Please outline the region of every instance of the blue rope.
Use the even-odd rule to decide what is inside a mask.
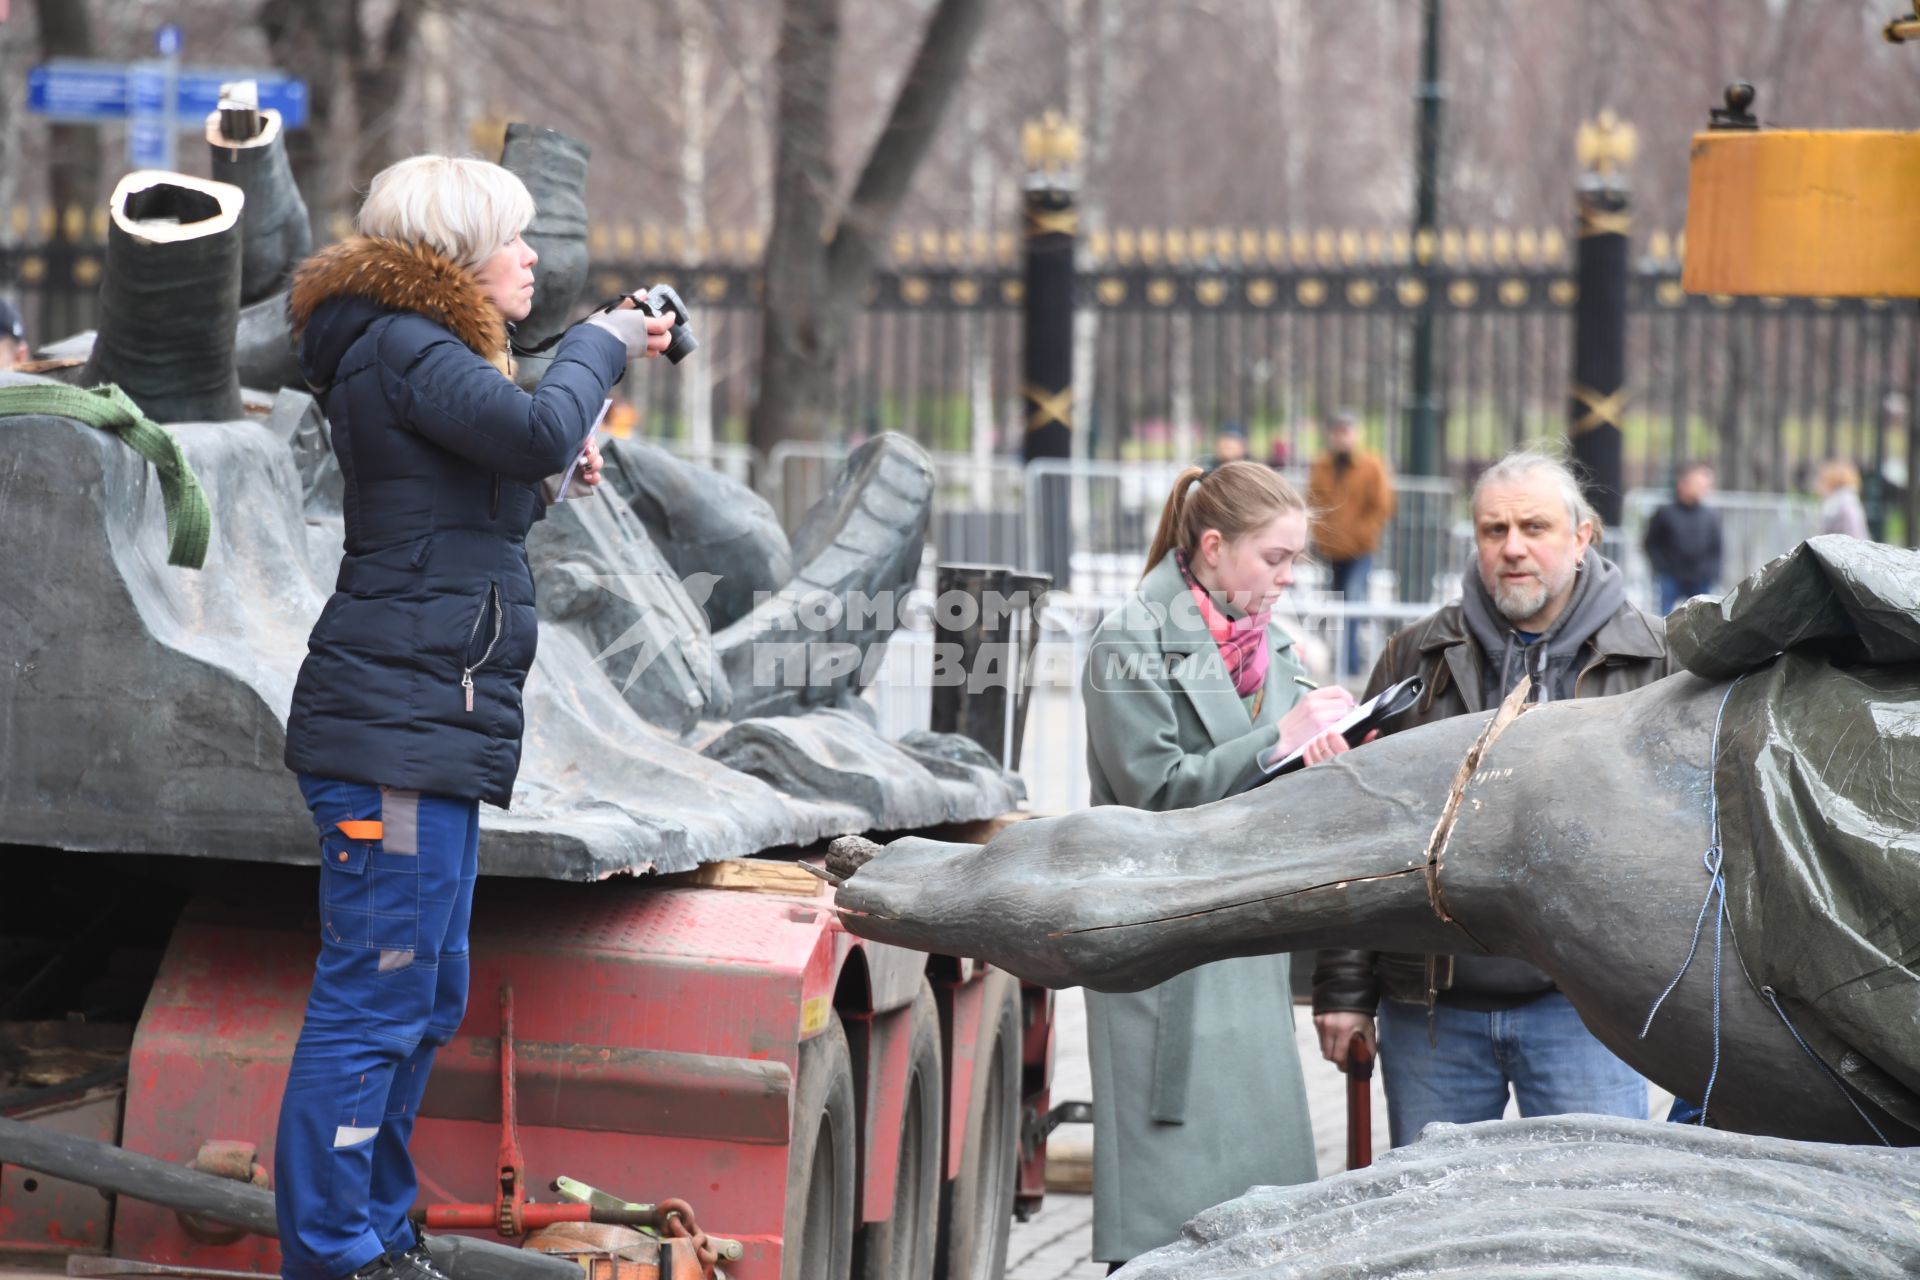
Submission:
[[[1761,992],[1798,1044],[1833,1082],[1870,1130],[1888,1147],[1894,1146],[1855,1099],[1852,1092],[1827,1063],[1810,1047],[1791,1022],[1771,986],[1762,986]]]
[[[1708,1108],[1721,1061],[1721,1038],[1723,929],[1728,917],[1723,869],[1724,862],[1717,803],[1717,762],[1722,720],[1734,689],[1744,678],[1744,674],[1730,683],[1715,719],[1709,777],[1709,803],[1711,818],[1711,841],[1702,858],[1710,879],[1687,954],[1674,978],[1653,1003],[1638,1036],[1645,1039],[1661,1006],[1681,982],[1696,956],[1708,911],[1715,909],[1712,1033],[1712,1060],[1696,1123],[1704,1127],[1708,1122]],[[1893,1145],[1869,1116],[1834,1070],[1812,1049],[1791,1022],[1771,986],[1762,986],[1760,992],[1803,1050],[1832,1081],[1870,1130],[1887,1146]]]
[[[1704,1127],[1707,1123],[1711,1094],[1716,1082],[1721,1058],[1721,1034],[1723,929],[1727,916],[1724,878],[1722,872],[1724,862],[1717,803],[1717,763],[1721,724],[1734,689],[1744,678],[1744,673],[1729,685],[1717,713],[1712,737],[1709,776],[1709,799],[1711,841],[1703,856],[1703,863],[1711,878],[1699,913],[1688,952],[1678,972],[1652,1005],[1639,1033],[1639,1039],[1645,1039],[1659,1010],[1687,973],[1698,951],[1705,920],[1710,909],[1714,909],[1715,927],[1714,939],[1713,1004],[1711,1029],[1712,1057],[1709,1076],[1700,1103],[1700,1111],[1696,1123]]]

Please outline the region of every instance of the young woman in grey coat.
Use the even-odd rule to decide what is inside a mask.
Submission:
[[[1092,802],[1160,811],[1198,806],[1232,795],[1258,777],[1262,761],[1304,745],[1309,765],[1348,748],[1331,726],[1353,703],[1340,688],[1307,691],[1288,636],[1269,616],[1308,541],[1308,518],[1298,492],[1264,465],[1235,461],[1211,470],[1187,468],[1172,487],[1140,586],[1095,632],[1082,676]],[[1185,1220],[1256,1185],[1289,1185],[1316,1177],[1315,1155],[1294,1032],[1288,957],[1282,953],[1203,965],[1145,992],[1086,995],[1095,1111],[1094,1258],[1116,1265],[1175,1239]]]

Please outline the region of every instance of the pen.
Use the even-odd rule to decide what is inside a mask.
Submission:
[[[1317,690],[1320,686],[1313,681],[1303,675],[1295,674],[1292,678],[1295,682],[1310,691]]]

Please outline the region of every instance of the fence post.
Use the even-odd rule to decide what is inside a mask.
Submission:
[[[1624,376],[1630,216],[1624,170],[1637,148],[1635,130],[1608,110],[1578,130],[1577,151],[1583,172],[1578,190],[1577,304],[1575,314],[1573,370],[1568,412],[1571,449],[1586,495],[1608,530],[1619,530],[1622,516],[1622,423],[1626,393]]]
[[[1419,111],[1416,158],[1416,208],[1413,239],[1415,259],[1421,282],[1421,304],[1413,319],[1411,393],[1406,416],[1406,469],[1410,475],[1438,475],[1443,470],[1444,418],[1436,389],[1433,323],[1433,262],[1437,249],[1438,204],[1442,105],[1446,96],[1441,80],[1441,0],[1422,0],[1423,33],[1422,70],[1416,95]]]
[[[1022,445],[1023,463],[1042,458],[1072,457],[1073,401],[1073,322],[1077,225],[1073,173],[1078,161],[1078,130],[1051,111],[1042,121],[1027,123],[1022,137],[1029,174],[1025,188],[1022,389],[1025,424]],[[1036,505],[1042,521],[1037,541],[1041,562],[1035,567],[1065,585],[1072,542],[1070,480],[1063,474],[1039,478],[1045,489]]]

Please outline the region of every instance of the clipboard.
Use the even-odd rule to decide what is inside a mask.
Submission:
[[[607,415],[612,405],[612,400],[608,399],[603,402],[598,414],[582,439],[580,447],[560,478],[549,503],[567,502],[574,474],[585,455],[586,446]]]
[[[1330,728],[1341,732],[1350,747],[1359,747],[1365,740],[1367,735],[1413,707],[1424,693],[1424,680],[1418,676],[1412,676],[1393,684],[1370,700],[1357,705]],[[1303,746],[1271,764],[1263,762],[1261,783],[1305,767]]]

